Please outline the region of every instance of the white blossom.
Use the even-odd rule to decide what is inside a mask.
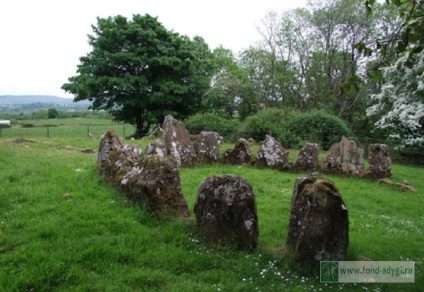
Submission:
[[[385,82],[381,89],[381,92],[372,96],[371,99],[373,103],[367,110],[367,116],[381,115],[380,119],[375,124],[377,128],[388,129],[392,131],[389,137],[398,143],[399,147],[412,146],[424,147],[424,129],[422,128],[424,119],[424,51],[415,55],[416,61],[411,69],[403,65],[410,58],[408,53],[399,58],[393,65],[383,68],[382,71]]]

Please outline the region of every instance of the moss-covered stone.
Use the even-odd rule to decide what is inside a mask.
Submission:
[[[124,191],[129,199],[139,204],[147,205],[151,211],[158,215],[190,216],[186,201],[181,190],[181,184],[178,170],[174,161],[158,155],[147,155],[144,160],[141,160],[141,148],[137,145],[123,145],[113,130],[109,129],[103,136],[100,142],[98,161],[98,172],[107,182]]]
[[[199,186],[198,193],[194,209],[196,216],[196,225],[200,233],[205,236],[206,243],[210,244],[227,243],[229,242],[234,244],[239,248],[245,250],[252,250],[256,247],[259,234],[259,229],[255,198],[253,191],[247,180],[234,175],[224,175],[222,176],[214,176],[207,179]]]
[[[293,196],[291,206],[287,244],[291,251],[295,261],[308,264],[317,264],[321,261],[328,260],[341,261],[346,259],[349,241],[348,236],[348,229],[349,225],[348,212],[340,194],[334,183],[325,179],[318,174],[309,176],[298,178],[295,183]]]

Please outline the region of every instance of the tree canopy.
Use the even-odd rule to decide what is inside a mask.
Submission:
[[[381,70],[383,79],[381,90],[376,94],[372,95],[371,99],[373,103],[367,110],[368,116],[379,116],[375,127],[388,130],[389,136],[398,147],[413,146],[424,147],[424,141],[424,53],[423,49],[424,45],[424,1],[394,0],[386,2],[396,8],[400,25],[391,33],[389,38],[379,38],[373,51],[381,54],[383,60]],[[371,7],[375,1],[366,1],[367,7],[371,13]],[[361,49],[369,49],[362,44]]]
[[[97,18],[97,26],[92,26],[94,34],[89,36],[89,43],[93,49],[85,56],[81,57],[76,76],[69,77],[69,83],[63,84],[62,89],[75,95],[74,101],[88,100],[92,102],[91,108],[97,110],[105,109],[109,111],[116,121],[121,121],[135,125],[136,129],[135,136],[139,137],[147,134],[152,124],[162,122],[164,116],[171,114],[179,118],[183,118],[196,112],[200,106],[204,94],[209,87],[212,73],[211,53],[207,45],[202,38],[196,37],[192,40],[186,36],[182,36],[166,29],[157,19],[148,15],[134,15],[131,21],[122,16],[103,18]]]

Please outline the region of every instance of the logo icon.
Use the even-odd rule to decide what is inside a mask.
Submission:
[[[337,283],[338,281],[338,262],[336,261],[321,261],[320,264],[320,282],[323,283]]]

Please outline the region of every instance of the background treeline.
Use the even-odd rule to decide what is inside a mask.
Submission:
[[[167,114],[171,114],[184,121],[192,133],[207,130],[217,131],[229,141],[242,137],[261,141],[266,133],[270,133],[288,148],[301,147],[306,141],[319,143],[323,149],[327,149],[344,135],[352,139],[367,137],[390,144],[393,149],[407,149],[419,154],[424,149],[424,60],[423,1],[398,0],[382,2],[357,0],[311,0],[306,8],[268,13],[258,28],[262,36],[260,41],[237,54],[221,46],[212,51],[201,37],[189,38],[166,30],[154,17],[136,15],[130,21],[121,16],[99,20],[89,41],[96,54],[82,57],[77,76],[73,76],[61,88],[75,95],[75,101],[90,100],[92,109],[108,111],[113,120],[135,125],[134,137],[139,138],[152,132]],[[48,112],[37,110],[32,117],[41,118],[47,114],[48,118],[78,117],[79,113]],[[83,118],[92,113],[83,112]]]
[[[320,139],[333,142],[332,133],[337,136],[341,133],[351,136],[368,136],[383,140],[390,140],[395,146],[423,148],[422,132],[416,129],[422,128],[423,96],[422,87],[422,61],[411,58],[413,52],[422,57],[422,35],[414,28],[423,18],[422,1],[393,1],[392,5],[373,2],[372,8],[365,6],[362,0],[310,0],[307,7],[278,13],[270,12],[258,27],[263,39],[237,55],[221,46],[213,51],[217,72],[212,79],[212,85],[202,101],[202,113],[211,113],[226,119],[237,117],[246,122],[244,126],[253,130],[272,131],[275,136],[291,146],[296,143],[308,128],[316,128],[317,135],[323,135]],[[407,55],[411,63],[405,65],[413,69],[408,78],[392,78],[383,74],[392,63],[398,69],[404,65],[398,60]],[[406,98],[401,107],[398,100],[403,99],[402,92],[396,92],[391,98],[378,98],[384,88],[404,88],[410,83],[418,90],[408,89],[414,97]],[[272,115],[275,111],[265,111],[273,108],[282,110],[283,114]],[[198,122],[202,116],[196,116],[189,120],[189,124]],[[411,40],[402,48],[398,48],[405,38]],[[233,122],[224,122],[223,128],[229,127]],[[405,29],[414,33],[399,35]],[[259,122],[264,113],[271,114]],[[406,48],[411,48],[411,52],[405,53]]]

